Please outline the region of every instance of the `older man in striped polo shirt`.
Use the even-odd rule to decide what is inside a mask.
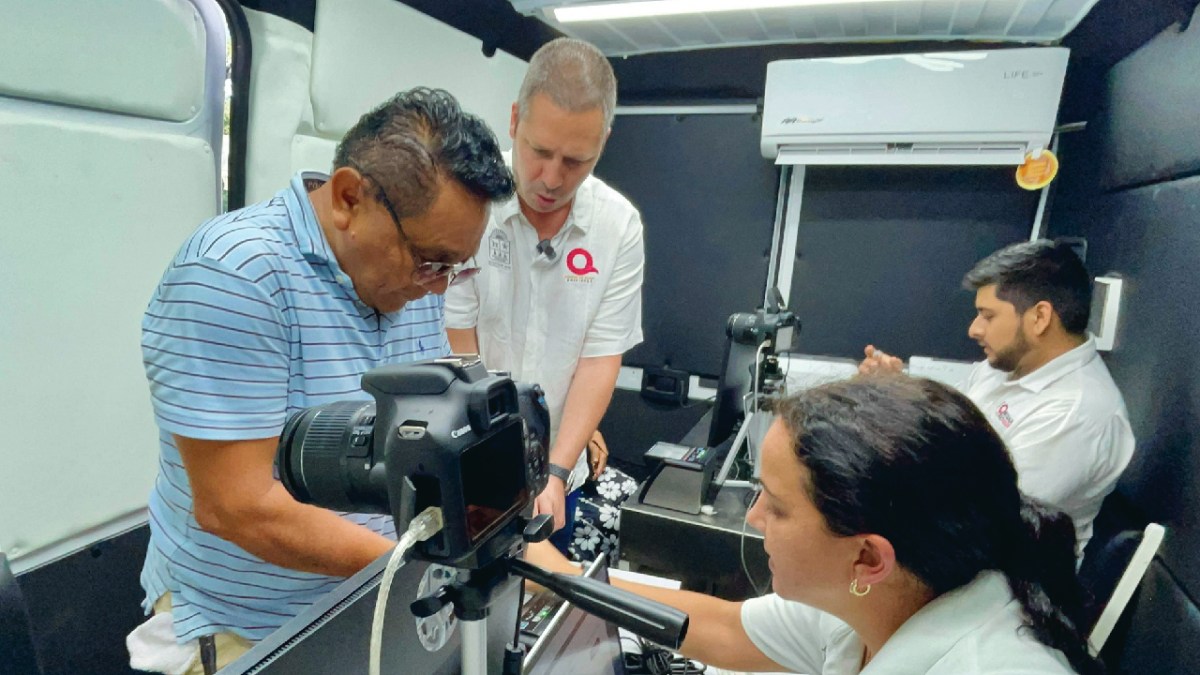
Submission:
[[[270,200],[204,222],[178,251],[152,297],[143,320],[142,349],[160,436],[160,471],[150,499],[151,539],[142,576],[146,612],[170,613],[177,645],[190,650],[195,639],[216,636],[218,665],[224,665],[394,545],[394,526],[388,517],[337,513],[296,502],[274,477],[273,464],[278,437],[288,415],[303,408],[366,395],[358,388],[360,375],[376,366],[448,354],[441,293],[465,271],[479,244],[491,202],[511,196],[514,184],[491,131],[444,91],[417,89],[399,94],[361,118],[338,145],[332,175],[301,173]]]

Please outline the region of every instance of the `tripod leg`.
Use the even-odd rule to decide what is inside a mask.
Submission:
[[[462,638],[461,646],[462,668],[462,675],[487,675],[487,629],[486,620],[479,620],[475,621],[460,621],[460,627]]]

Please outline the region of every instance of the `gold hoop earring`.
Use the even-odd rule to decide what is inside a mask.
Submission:
[[[849,591],[854,597],[864,597],[871,591],[871,585],[866,585],[864,589],[859,589],[857,579],[853,579],[850,584]]]

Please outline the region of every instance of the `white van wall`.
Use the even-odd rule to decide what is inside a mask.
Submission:
[[[156,469],[156,437],[139,347],[141,315],[166,263],[192,227],[217,213],[220,203],[218,165],[225,50],[225,23],[218,9],[180,0],[130,0],[120,3],[69,0],[47,3],[0,0],[0,165],[0,201],[5,207],[0,235],[0,405],[0,545],[20,572],[103,536],[139,523]]]
[[[318,0],[314,34],[292,22],[256,10],[245,11],[254,46],[247,158],[247,203],[265,200],[286,184],[293,172],[304,169],[329,170],[338,141],[361,115],[397,92],[420,85],[446,89],[457,97],[465,109],[483,118],[496,134],[502,148],[509,148],[508,125],[511,108],[528,64],[499,50],[490,58],[483,55],[481,41],[394,0]]]
[[[66,0],[52,4],[0,0],[0,163],[0,201],[6,208],[0,235],[0,429],[0,545],[21,573],[102,538],[145,522],[145,505],[156,470],[157,442],[139,347],[141,314],[165,266],[189,232],[220,209],[219,143],[225,64],[225,25],[212,0],[129,0],[119,3]],[[400,90],[419,85],[447,88],[494,129],[503,147],[508,147],[507,120],[527,64],[503,52],[485,58],[479,41],[393,0],[323,0],[317,4],[316,35],[291,22],[261,12],[246,10],[253,43],[249,141],[247,149],[247,201],[259,201],[283,187],[296,169],[329,169],[337,141],[362,113]]]

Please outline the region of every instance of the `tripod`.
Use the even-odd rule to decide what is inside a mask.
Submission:
[[[649,640],[673,648],[678,648],[685,638],[689,617],[679,610],[614,587],[597,580],[548,572],[510,553],[498,557],[481,568],[467,571],[466,579],[442,586],[437,591],[412,603],[409,607],[416,616],[425,617],[434,615],[449,603],[453,603],[455,615],[462,625],[462,674],[467,675],[487,675],[487,618],[493,594],[501,584],[514,574],[545,587],[580,608]],[[520,675],[525,652],[519,643],[506,646],[503,675]],[[549,536],[550,522],[546,514],[532,520],[524,533],[525,541],[540,541]]]

